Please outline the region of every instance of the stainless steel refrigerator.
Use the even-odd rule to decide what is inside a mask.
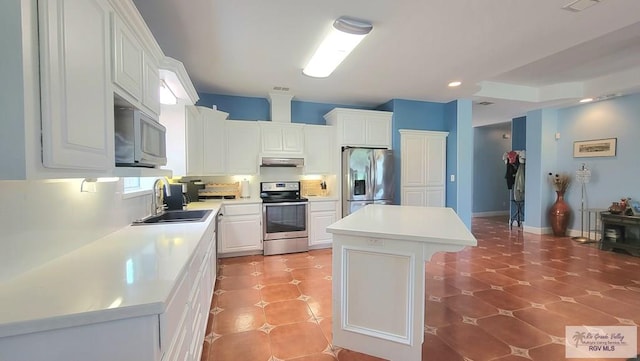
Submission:
[[[393,151],[386,149],[356,148],[345,148],[342,153],[342,180],[343,217],[348,215],[369,204],[392,204],[393,200],[394,186],[394,170]]]

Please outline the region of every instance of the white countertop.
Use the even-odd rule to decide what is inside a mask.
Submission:
[[[368,205],[327,227],[327,232],[337,234],[382,238],[419,242],[469,246],[475,246],[478,242],[451,208],[433,207],[422,207],[387,205]]]
[[[314,196],[308,195],[303,197],[307,198],[307,199],[312,202],[315,201],[338,201],[338,200],[337,196]]]
[[[203,202],[190,205],[188,209],[213,209],[206,221],[153,225],[128,226],[0,285],[0,337],[93,323],[124,318],[162,313],[177,280],[183,272],[207,227],[212,222],[222,202]]]

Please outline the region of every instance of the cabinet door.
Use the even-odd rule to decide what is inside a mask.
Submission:
[[[144,80],[142,104],[151,110],[156,115],[160,115],[160,79],[158,67],[152,57],[145,54],[144,59],[143,79]]]
[[[427,206],[427,191],[425,187],[402,187],[401,202],[402,205],[411,206]]]
[[[258,250],[262,250],[262,238],[261,215],[241,215],[239,216],[222,216],[220,233],[221,237],[219,247],[219,253],[225,253]]]
[[[123,21],[121,18],[114,14],[113,17],[113,58],[114,64],[113,79],[114,83],[118,85],[131,96],[136,100],[140,101],[142,99],[143,77],[143,48],[133,32]]]
[[[201,175],[203,170],[203,157],[204,153],[203,134],[203,119],[197,107],[193,106],[186,106],[186,171],[187,175]]]
[[[425,186],[427,183],[426,166],[427,168],[426,160],[427,146],[426,137],[420,135],[406,134],[402,134],[401,141],[401,161],[402,163],[401,168],[402,186],[412,187]]]
[[[342,145],[351,145],[355,146],[360,145],[366,145],[366,118],[359,116],[346,115],[343,117],[341,117],[342,129]]]
[[[303,153],[304,145],[304,129],[302,126],[294,125],[287,126],[281,126],[282,142],[282,152]]]
[[[260,126],[262,146],[261,149],[263,153],[303,153],[304,137],[303,126],[297,125],[291,125],[273,124],[269,122],[261,122]]]
[[[43,162],[44,167],[53,168],[108,170],[114,167],[114,146],[113,95],[111,86],[110,35],[109,17],[110,8],[106,0],[69,1],[57,0],[39,1],[40,52]]]
[[[226,147],[226,162],[225,167],[228,174],[234,175],[250,175],[257,174],[258,170],[258,154],[260,150],[260,129],[257,122],[245,121],[225,121]]]
[[[218,117],[212,109],[204,108],[203,110],[203,126],[202,130],[203,140],[203,165],[202,169],[203,175],[216,175],[225,173],[224,158],[224,121]]]
[[[260,128],[261,130],[262,152],[265,153],[281,152],[283,148],[283,144],[282,131],[280,127],[273,125],[263,124]]]
[[[335,211],[326,211],[322,212],[311,212],[309,218],[310,218],[309,239],[309,246],[325,245],[332,243],[333,238],[331,233],[326,232],[326,228],[332,224],[336,221],[336,215]]]
[[[441,187],[426,187],[426,207],[445,207],[445,187],[443,186]]]
[[[427,165],[426,174],[426,185],[432,187],[437,186],[444,187],[446,175],[445,176],[446,168],[446,138],[444,137],[429,136],[427,139],[427,150],[426,161]]]
[[[366,119],[366,144],[370,146],[382,147],[391,148],[391,121],[387,118],[371,117]]]
[[[317,125],[308,125],[304,127],[305,139],[305,159],[304,172],[307,174],[326,174],[335,173],[333,167],[333,157],[334,149],[333,145],[334,133],[334,127]]]
[[[446,170],[446,137],[448,133],[440,132],[401,130],[401,180],[402,198],[401,203],[405,205],[428,206],[440,207],[445,206],[446,192],[445,176]]]

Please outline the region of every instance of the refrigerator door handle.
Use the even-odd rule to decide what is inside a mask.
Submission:
[[[369,162],[370,168],[369,166],[367,177],[368,182],[367,193],[367,200],[374,200],[374,192],[376,179],[375,178],[376,173],[375,170],[376,165],[375,164],[375,154],[373,150],[370,150],[368,154]]]

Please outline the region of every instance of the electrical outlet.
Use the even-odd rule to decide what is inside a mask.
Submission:
[[[455,176],[456,175],[452,174],[450,176],[450,182],[455,182]]]

